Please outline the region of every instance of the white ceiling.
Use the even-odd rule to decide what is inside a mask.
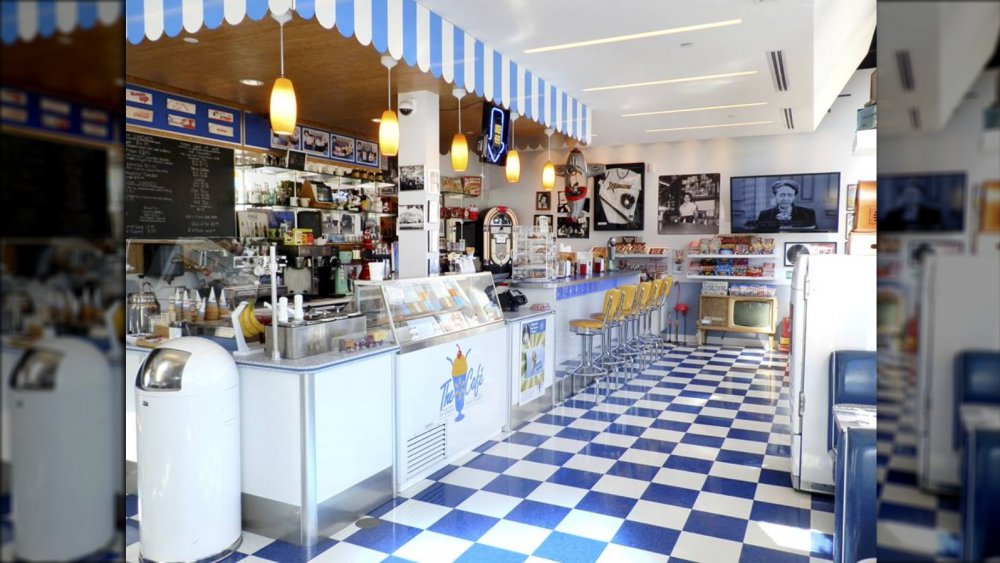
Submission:
[[[611,145],[813,131],[867,53],[875,27],[875,0],[427,0],[416,0],[524,66],[588,104],[593,110],[592,145]],[[566,50],[526,54],[526,49],[733,19],[743,20],[737,25]],[[594,87],[739,72],[757,71],[757,75],[601,91],[584,91]],[[789,90],[781,93],[774,87],[766,53],[773,50],[783,50]],[[755,103],[768,105],[625,118],[621,114]],[[649,133],[647,129],[690,127],[770,120],[768,124]],[[787,131],[782,108],[793,110],[795,130]]]

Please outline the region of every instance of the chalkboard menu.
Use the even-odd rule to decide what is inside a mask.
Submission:
[[[126,238],[229,237],[235,236],[234,150],[190,142],[127,132],[125,138],[125,183],[124,188],[125,232]]]
[[[110,225],[108,209],[107,150],[4,134],[0,154],[0,208],[6,211],[0,227],[3,237],[70,237],[101,238],[110,235]]]

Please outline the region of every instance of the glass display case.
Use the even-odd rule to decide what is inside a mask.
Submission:
[[[491,273],[479,273],[371,282],[359,281],[355,283],[356,309],[367,316],[369,331],[386,326],[395,336],[396,342],[401,345],[429,340],[439,336],[449,335],[503,320],[502,311],[496,300],[496,292]]]
[[[550,228],[522,225],[514,227],[513,239],[514,243],[512,279],[552,280],[556,278],[556,245],[555,234]]]

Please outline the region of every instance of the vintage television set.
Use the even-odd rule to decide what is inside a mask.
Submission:
[[[734,233],[826,232],[835,233],[839,228],[840,172],[788,174],[732,177],[730,193],[731,226]],[[775,193],[774,186],[778,181],[785,181],[786,185]],[[782,205],[790,201],[791,209]]]
[[[510,148],[510,115],[509,111],[488,101],[484,101],[483,106],[481,128],[476,150],[483,162],[499,166],[506,166],[507,155]]]
[[[773,297],[729,295],[711,295],[703,294],[700,298],[700,304],[698,325],[699,343],[703,343],[706,331],[738,332],[768,335],[770,348],[774,345],[773,340],[777,322],[777,299]]]

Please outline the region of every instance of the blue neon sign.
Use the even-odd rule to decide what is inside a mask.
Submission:
[[[486,129],[487,139],[485,150],[485,157],[487,161],[493,164],[498,164],[501,159],[506,153],[505,135],[504,134],[506,126],[506,114],[501,108],[495,107],[491,107],[488,121],[488,125]]]

